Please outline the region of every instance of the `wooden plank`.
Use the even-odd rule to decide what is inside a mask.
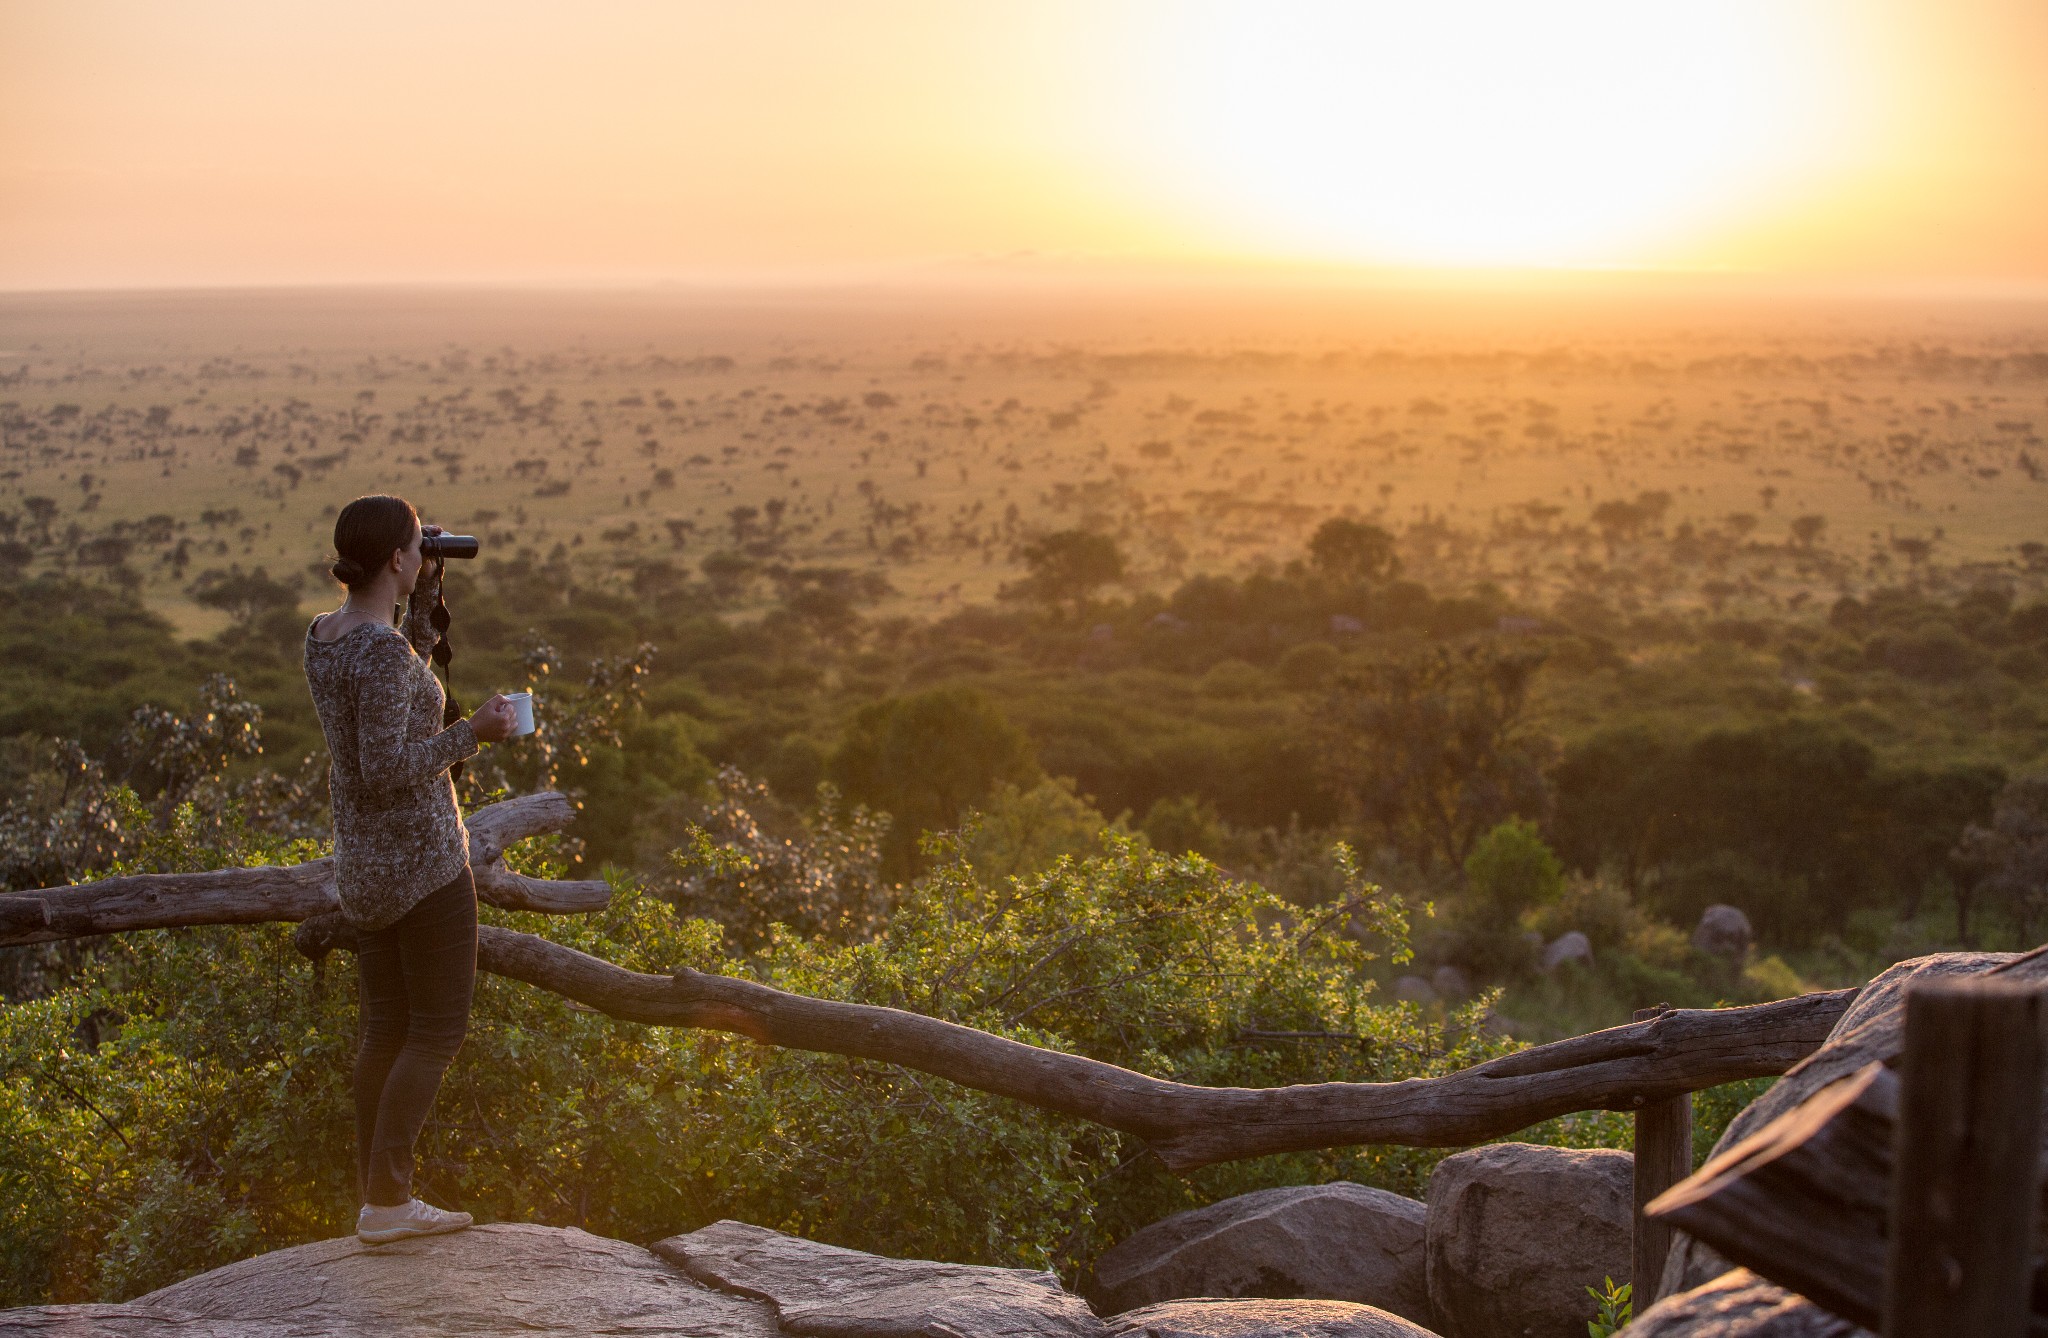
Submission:
[[[1672,1243],[1672,1229],[1668,1224],[1645,1213],[1647,1204],[1692,1174],[1692,1098],[1690,1092],[1646,1104],[1634,1114],[1634,1154],[1632,1268],[1633,1298],[1636,1314],[1646,1310],[1657,1298],[1665,1263]],[[1643,1023],[1672,1010],[1667,1004],[1635,1011],[1634,1020]]]
[[[2037,1220],[2043,1065],[2043,990],[2009,981],[1964,977],[1915,983],[1906,994],[1906,1044],[1902,1062],[1882,1327],[1885,1338],[2019,1338],[2029,1330],[2033,1243]]]
[[[1880,1312],[1897,1080],[1875,1061],[1853,1075],[1821,1089],[1797,1107],[1722,1153],[1647,1206],[1646,1214],[1699,1239],[1730,1260],[1866,1328],[1876,1326]]]
[[[1689,1233],[1729,1259],[1867,1329],[1878,1328],[1882,1311],[1900,1081],[1883,1063],[1876,1062],[1815,1092],[1805,1102],[1707,1162],[1698,1172],[1648,1205],[1647,1213]],[[2048,1217],[2037,1220],[2032,1254],[2048,1250]],[[2048,1337],[2048,1316],[2035,1315],[2030,1326],[2035,1338]],[[2048,1185],[2035,1191],[2048,1208]]]

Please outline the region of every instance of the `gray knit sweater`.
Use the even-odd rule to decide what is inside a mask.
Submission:
[[[404,632],[385,624],[360,625],[330,643],[315,639],[309,626],[304,652],[305,672],[331,757],[330,784],[338,890],[343,915],[360,929],[375,930],[395,922],[429,893],[455,878],[467,863],[467,841],[448,767],[479,752],[479,742],[466,719],[442,728],[444,694],[426,659],[438,638],[428,619],[439,584],[429,569],[410,599]]]

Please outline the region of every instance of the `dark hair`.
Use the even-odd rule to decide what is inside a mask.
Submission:
[[[353,589],[373,579],[395,552],[408,546],[420,528],[415,508],[403,499],[392,495],[370,495],[357,498],[341,509],[335,524],[333,543],[338,557],[330,569],[336,579]]]

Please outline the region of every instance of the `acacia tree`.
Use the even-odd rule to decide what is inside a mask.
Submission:
[[[1957,889],[1958,935],[1969,942],[1969,914],[1976,897],[1987,893],[2004,902],[2028,939],[2048,899],[2048,772],[2015,778],[1999,794],[1989,824],[1969,823],[1956,847],[1953,858],[1969,875],[1965,885]]]
[[[851,800],[892,815],[895,823],[884,842],[885,870],[891,877],[907,876],[916,864],[918,833],[957,828],[970,809],[981,804],[1004,781],[1026,789],[1041,778],[1030,742],[987,697],[972,688],[954,687],[889,699],[866,706],[854,716],[828,763],[828,773]]]
[[[1339,517],[1323,521],[1309,542],[1309,556],[1314,567],[1327,578],[1348,585],[1386,581],[1398,576],[1401,566],[1392,536],[1378,526]]]
[[[1385,658],[1341,678],[1313,715],[1324,767],[1351,821],[1370,829],[1412,861],[1424,866],[1462,866],[1479,837],[1512,814],[1541,815],[1548,798],[1542,771],[1552,746],[1529,729],[1525,718],[1529,685],[1543,658],[1540,653],[1477,643]]]
[[[1047,534],[1025,545],[1021,552],[1030,573],[1025,580],[1003,588],[1005,597],[1040,600],[1053,608],[1070,604],[1077,617],[1091,595],[1099,588],[1123,578],[1124,558],[1113,538],[1081,529],[1070,529]]]

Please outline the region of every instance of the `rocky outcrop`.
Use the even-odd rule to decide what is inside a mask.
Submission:
[[[1625,1329],[1629,1338],[1875,1338],[1868,1331],[1836,1316],[1800,1296],[1769,1283],[1746,1270],[1736,1269],[1697,1289],[1659,1301]]]
[[[1823,1046],[1791,1070],[1732,1121],[1713,1151],[1718,1154],[1797,1106],[1830,1083],[1853,1074],[1871,1062],[1894,1059],[1903,1048],[1905,984],[1916,977],[2002,972],[2037,981],[2048,980],[2048,953],[2008,954],[1958,952],[1939,954],[1899,963],[1879,975],[1859,993],[1853,1005],[1838,1021]],[[1733,1266],[1710,1248],[1677,1232],[1658,1294],[1674,1299],[1729,1272]]]
[[[1750,920],[1740,908],[1725,904],[1714,904],[1705,908],[1691,937],[1692,946],[1703,953],[1739,960],[1746,957],[1753,943],[1754,933]]]
[[[1102,1313],[1116,1313],[1177,1298],[1305,1298],[1352,1302],[1376,1307],[1424,1325],[1432,1323],[1425,1273],[1425,1205],[1409,1198],[1346,1182],[1255,1191],[1166,1218],[1134,1233],[1098,1259],[1090,1299]]]
[[[348,1338],[403,1334],[518,1333],[539,1338],[606,1332],[684,1338],[781,1338],[771,1306],[704,1286],[643,1248],[570,1229],[503,1223],[382,1246],[364,1246],[352,1236],[270,1252],[182,1281],[125,1305],[62,1306],[0,1312],[0,1332],[85,1338]]]
[[[1328,1300],[1175,1300],[1118,1315],[1110,1324],[1110,1333],[1131,1338],[1435,1338],[1430,1332],[1374,1307]]]
[[[886,1258],[820,1244],[735,1222],[722,1222],[646,1249],[574,1230],[507,1224],[370,1248],[350,1237],[279,1250],[197,1276],[124,1305],[69,1305],[0,1311],[0,1333],[72,1338],[420,1338],[442,1334],[631,1334],[639,1338],[1105,1338],[1123,1333],[1193,1338],[1435,1338],[1429,1331],[1373,1307],[1336,1301],[1266,1300],[1182,1300],[1102,1321],[1048,1273]]]
[[[656,1242],[651,1251],[704,1284],[770,1303],[785,1332],[807,1338],[943,1338],[972,1334],[995,1338],[1100,1338],[1104,1327],[1083,1301],[1064,1291],[1055,1275],[1036,1271],[887,1258],[818,1243],[734,1221],[721,1221],[701,1230]]]
[[[1433,1172],[1428,1190],[1426,1232],[1427,1286],[1439,1329],[1452,1338],[1583,1338],[1596,1306],[1584,1289],[1606,1277],[1626,1283],[1631,1265],[1633,1160],[1628,1153],[1610,1150],[1580,1150],[1507,1143],[1480,1147],[1445,1159]]]

